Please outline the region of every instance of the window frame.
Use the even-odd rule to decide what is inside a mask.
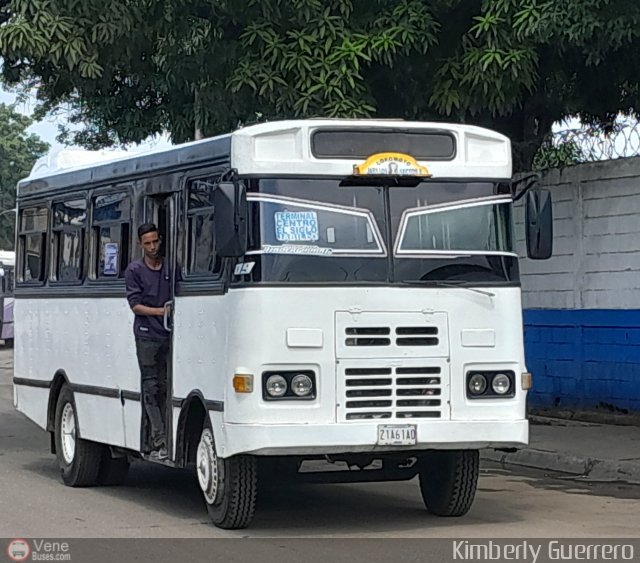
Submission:
[[[51,203],[48,199],[39,201],[31,202],[19,207],[17,215],[17,273],[14,269],[14,286],[35,287],[40,287],[45,285],[48,279],[49,273],[51,218]],[[39,234],[41,238],[40,274],[39,279],[25,280],[26,256],[26,237]],[[44,209],[46,212],[46,230],[22,230],[22,219],[25,212],[30,209]]]
[[[50,219],[49,223],[50,239],[50,251],[51,259],[49,263],[49,281],[51,285],[77,286],[83,284],[87,277],[87,230],[89,223],[89,204],[86,191],[78,193],[70,194],[62,198],[52,200],[50,206]],[[59,259],[60,247],[60,240],[65,233],[76,233],[79,232],[81,240],[80,269],[80,278],[76,280],[63,280],[59,279],[59,273],[60,263]],[[55,223],[55,206],[59,204],[73,201],[84,201],[86,214],[84,222],[82,226],[61,225],[56,227]]]
[[[202,272],[194,272],[190,271],[191,264],[195,262],[195,251],[196,246],[192,245],[192,222],[199,216],[206,216],[213,215],[213,221],[215,225],[216,212],[214,204],[201,207],[190,207],[190,188],[194,182],[206,180],[215,180],[216,187],[222,180],[224,171],[219,169],[185,177],[183,190],[184,198],[183,229],[184,227],[183,261],[180,265],[184,281],[219,281],[224,277],[226,268],[225,260],[215,254],[215,231],[213,239],[213,250],[214,263],[218,266],[216,271]],[[218,188],[214,187],[213,192]]]
[[[131,259],[132,247],[132,232],[134,209],[133,187],[131,180],[123,183],[99,188],[90,192],[88,201],[89,211],[88,237],[87,276],[88,283],[92,285],[124,285],[124,273]],[[100,275],[100,240],[97,230],[105,228],[120,227],[120,247],[118,261],[118,274],[114,276]],[[114,194],[123,194],[123,200],[128,200],[129,210],[126,220],[105,220],[95,221],[95,202],[97,198]],[[126,252],[122,254],[122,234],[126,232]],[[122,228],[127,225],[126,231]]]
[[[413,258],[436,257],[444,257],[470,255],[487,255],[518,256],[515,251],[482,250],[419,250],[411,249],[402,251],[401,246],[404,240],[409,223],[412,218],[433,214],[477,207],[486,207],[496,205],[513,204],[511,197],[501,195],[469,200],[465,200],[429,206],[409,208],[404,210],[402,214],[393,247],[393,254],[395,258]]]
[[[269,194],[251,193],[247,195],[247,202],[268,203],[283,205],[289,204],[302,209],[311,209],[324,212],[328,212],[360,218],[366,221],[377,248],[372,250],[342,248],[332,249],[325,255],[337,257],[368,257],[385,258],[389,255],[382,233],[373,213],[370,209],[350,207],[342,205]],[[276,252],[269,252],[264,248],[265,244],[260,240],[260,248],[247,251],[247,255],[266,254],[279,254]],[[268,245],[276,247],[280,246],[284,247],[288,245],[284,243],[279,245]],[[297,254],[286,252],[282,254]],[[314,246],[312,245],[299,245],[303,246]],[[325,250],[325,247],[317,247]]]

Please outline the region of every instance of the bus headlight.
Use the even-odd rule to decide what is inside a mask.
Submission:
[[[268,394],[272,397],[280,397],[284,396],[287,391],[287,383],[284,377],[280,375],[271,375],[266,382],[266,390]]]
[[[497,373],[493,378],[491,384],[492,389],[496,394],[501,395],[505,395],[510,392],[511,383],[510,379],[506,374],[502,373]]]
[[[510,370],[474,370],[466,372],[466,395],[468,399],[476,400],[493,399],[507,399],[515,397],[515,372]]]
[[[297,374],[291,381],[291,389],[295,395],[299,397],[303,397],[308,396],[312,392],[313,388],[313,383],[310,377],[304,374]]]
[[[315,370],[300,368],[298,369],[275,369],[272,371],[264,371],[262,374],[262,398],[266,401],[312,401],[316,399],[317,393],[317,374]]]
[[[468,384],[469,390],[472,395],[481,395],[486,391],[487,387],[487,381],[486,377],[482,374],[476,373],[470,377]]]

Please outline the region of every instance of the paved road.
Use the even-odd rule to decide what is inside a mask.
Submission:
[[[604,537],[640,537],[640,487],[590,484],[551,478],[536,473],[516,475],[491,466],[483,469],[474,506],[466,517],[459,519],[441,519],[428,515],[423,509],[416,481],[400,483],[353,485],[308,485],[282,489],[261,498],[253,526],[248,530],[229,532],[209,526],[194,477],[187,472],[141,463],[133,464],[127,486],[84,489],[71,489],[61,485],[54,456],[48,453],[48,435],[13,409],[12,400],[10,350],[0,350],[0,537],[213,538],[253,537],[258,538],[336,538],[373,537],[377,538]]]

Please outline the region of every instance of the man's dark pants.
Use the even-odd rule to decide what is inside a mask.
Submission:
[[[165,427],[165,415],[167,384],[167,363],[170,344],[168,339],[164,340],[156,340],[136,338],[136,351],[141,374],[141,397],[150,427],[146,435],[150,438],[149,442],[152,448],[156,449],[166,444]],[[142,445],[142,452],[148,449],[143,438]]]

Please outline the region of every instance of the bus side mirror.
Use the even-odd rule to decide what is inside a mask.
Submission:
[[[527,256],[532,259],[537,260],[543,260],[551,257],[553,249],[553,217],[551,192],[546,189],[539,189],[535,188],[527,192],[526,196],[525,215],[526,237]]]
[[[244,256],[247,249],[247,218],[248,210],[245,185],[239,182],[220,182],[215,190],[214,195],[215,217],[215,246],[216,254],[223,258]]]

